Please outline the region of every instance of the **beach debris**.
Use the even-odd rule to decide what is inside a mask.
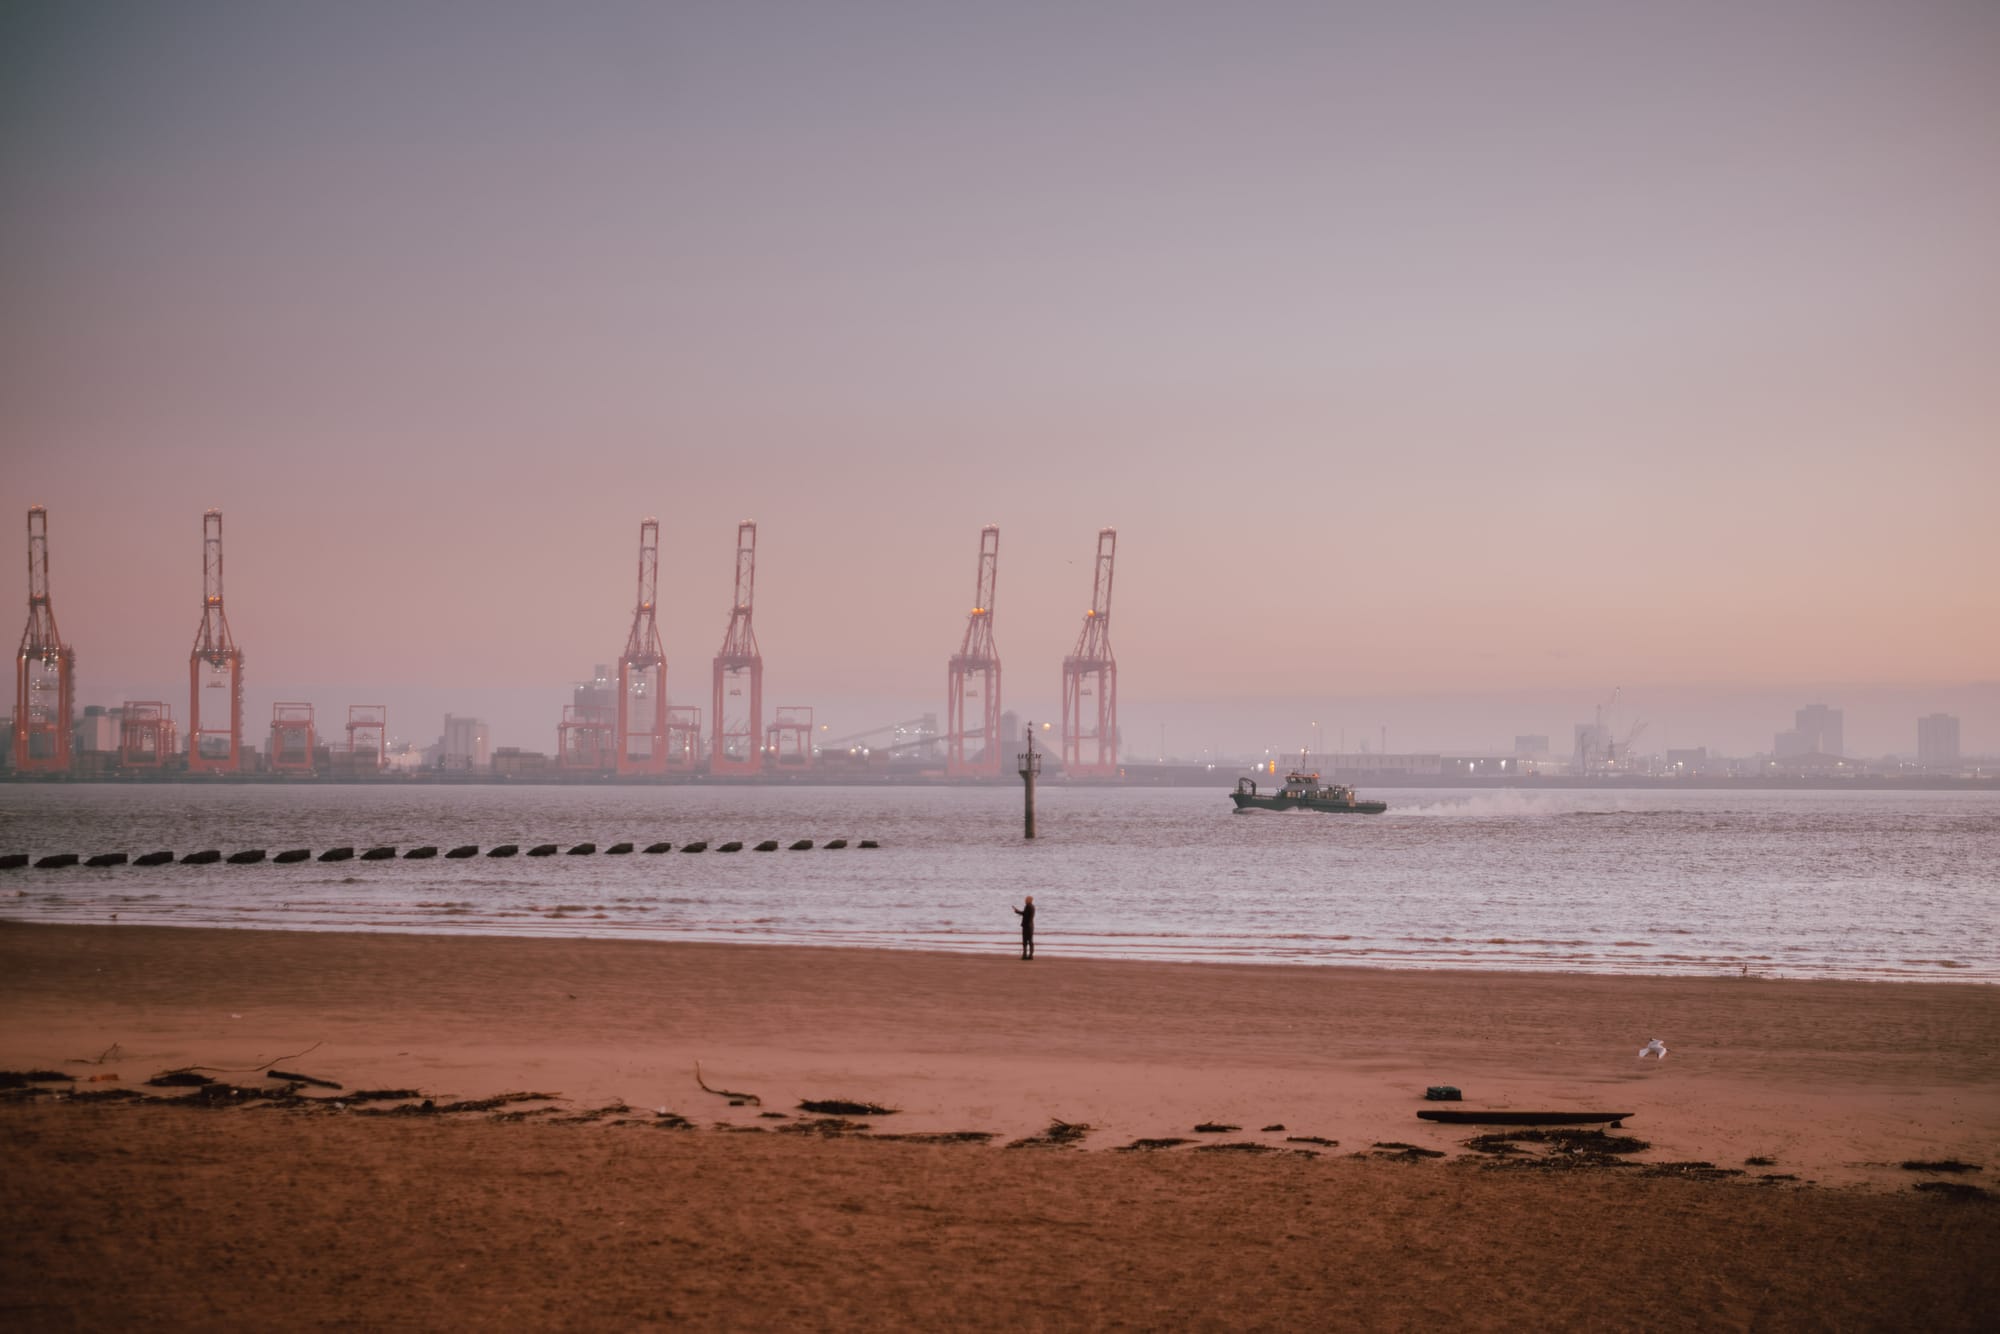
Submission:
[[[145,1082],[151,1087],[200,1087],[216,1083],[214,1079],[190,1069],[181,1069],[158,1073]]]
[[[757,1114],[761,1119],[790,1119],[789,1114],[779,1111],[764,1111]]]
[[[1642,1060],[1651,1055],[1662,1061],[1667,1057],[1667,1048],[1662,1038],[1654,1037],[1638,1054],[1638,1059]]]
[[[1982,1201],[1989,1198],[1989,1193],[1982,1187],[1968,1183],[1940,1181],[1925,1181],[1914,1184],[1913,1190],[1937,1195],[1941,1198],[1964,1202]]]
[[[1252,1142],[1225,1142],[1217,1143],[1198,1144],[1192,1152],[1209,1153],[1227,1152],[1232,1153],[1267,1154],[1283,1152],[1273,1146]]]
[[[1721,1168],[1706,1161],[1687,1161],[1638,1164],[1641,1176],[1650,1178],[1673,1177],[1700,1180],[1717,1180],[1746,1175],[1741,1169]]]
[[[103,853],[93,855],[86,860],[84,864],[88,867],[103,867],[126,864],[129,860],[128,854],[121,852]]]
[[[188,865],[204,865],[216,863],[221,860],[222,855],[219,849],[209,849],[189,853],[181,858],[181,864]]]
[[[1281,1123],[1274,1123],[1260,1128],[1260,1133],[1271,1133],[1284,1132],[1287,1127]]]
[[[1601,1129],[1534,1128],[1486,1133],[1464,1141],[1465,1147],[1488,1157],[1504,1159],[1488,1166],[1527,1167],[1551,1170],[1632,1167],[1622,1156],[1650,1149],[1650,1143],[1632,1136],[1614,1136]],[[1522,1145],[1538,1145],[1544,1152],[1532,1155]]]
[[[346,1094],[345,1101],[355,1103],[377,1101],[408,1101],[423,1098],[422,1090],[411,1088],[388,1089],[361,1090]]]
[[[255,864],[263,862],[268,854],[265,849],[248,849],[238,851],[229,855],[226,859],[228,864],[240,865]]]
[[[706,851],[708,846],[707,841],[696,841],[682,845],[681,851],[685,853],[698,853]]]
[[[439,850],[435,845],[424,845],[410,850],[402,855],[404,859],[432,859],[438,856]]]
[[[1775,1158],[1759,1155],[1744,1159],[1745,1166],[1771,1166],[1775,1164]]]
[[[319,855],[318,860],[322,862],[338,862],[352,859],[355,855],[355,849],[349,845],[326,850]]]
[[[794,851],[811,850],[814,845],[812,839],[800,839],[790,844],[788,850]]]
[[[1288,1136],[1285,1142],[1317,1145],[1324,1147],[1337,1147],[1338,1141],[1320,1136]]]
[[[778,1133],[787,1134],[814,1135],[829,1138],[868,1135],[872,1128],[867,1124],[840,1117],[827,1117],[790,1122],[775,1128]]]
[[[1241,1127],[1234,1124],[1211,1122],[1203,1122],[1194,1127],[1195,1132],[1205,1134],[1229,1133],[1239,1131]]]
[[[80,859],[78,855],[73,853],[49,854],[38,859],[35,863],[36,869],[60,869],[77,865]]]
[[[1371,1156],[1388,1160],[1410,1162],[1427,1159],[1441,1158],[1446,1156],[1444,1152],[1401,1142],[1376,1142],[1373,1146],[1374,1151]]]
[[[836,838],[825,843],[822,847],[826,850],[836,850],[845,849],[848,845],[848,841],[844,838]]]
[[[344,1086],[337,1082],[302,1074],[270,1068],[265,1072],[268,1078],[292,1082],[299,1084],[336,1090],[341,1090]]]
[[[780,845],[778,841],[774,839],[766,839],[756,844],[754,850],[761,852],[766,852],[779,850]]]
[[[1978,1172],[1984,1170],[1981,1165],[1968,1163],[1954,1159],[1942,1160],[1906,1160],[1899,1164],[1901,1169],[1909,1171],[1935,1173],[1955,1173]]]
[[[1461,1091],[1458,1087],[1449,1085],[1434,1085],[1426,1088],[1424,1096],[1427,1101],[1460,1101],[1462,1097]]]
[[[43,1070],[31,1070],[27,1071],[0,1071],[0,1089],[17,1089],[24,1088],[31,1084],[58,1082],[69,1083],[74,1081],[74,1077],[57,1071]]]
[[[273,863],[288,864],[303,862],[311,857],[310,849],[291,849],[278,852],[272,856]]]
[[[88,1076],[85,1082],[114,1082],[119,1080],[120,1076],[115,1072],[104,1072]]]
[[[568,849],[568,855],[593,855],[597,850],[595,842],[581,842]]]
[[[741,851],[744,845],[741,841],[732,840],[719,845],[716,850],[722,853],[731,853]]]
[[[841,1117],[864,1116],[878,1116],[895,1114],[900,1110],[878,1104],[842,1099],[825,1099],[821,1100],[805,1100],[798,1104],[798,1109],[820,1115]]]
[[[397,853],[396,846],[376,846],[360,854],[360,859],[370,861],[387,860],[395,858]]]
[[[544,857],[556,854],[559,850],[558,844],[546,843],[531,847],[526,854],[531,857]]]
[[[605,850],[606,855],[620,855],[629,854],[634,851],[634,843],[627,841],[615,843]]]
[[[1048,1128],[1039,1134],[1018,1139],[1004,1146],[1009,1149],[1044,1148],[1059,1148],[1072,1146],[1082,1141],[1092,1127],[1084,1123],[1068,1123],[1058,1119],[1052,1121]]]
[[[706,1092],[729,1099],[752,1105],[762,1106],[761,1098],[755,1094],[718,1089],[708,1086],[703,1079],[699,1060],[695,1065],[695,1076],[698,1086]]]
[[[519,853],[518,844],[508,843],[495,846],[485,854],[490,858],[498,858],[513,857]]]
[[[872,1135],[873,1140],[931,1144],[986,1143],[998,1137],[996,1132],[982,1131],[933,1131],[929,1132],[906,1132]],[[740,1129],[761,1129],[754,1127],[741,1127]],[[1017,1147],[1011,1144],[1007,1147]]]
[[[1148,1152],[1170,1149],[1193,1141],[1179,1137],[1159,1137],[1155,1138],[1141,1138],[1113,1151],[1122,1152]]]
[[[696,1128],[695,1123],[689,1119],[662,1106],[654,1109],[654,1119],[650,1122],[643,1122],[639,1124],[649,1124],[661,1129],[692,1130]]]
[[[151,867],[171,863],[174,859],[174,854],[168,850],[158,850],[134,858],[132,864],[141,867]]]
[[[672,850],[672,846],[670,842],[661,841],[650,844],[642,851],[646,854],[661,854]]]
[[[593,1122],[615,1116],[625,1116],[634,1110],[621,1100],[615,1100],[603,1107],[587,1110],[562,1118],[565,1123],[584,1123]]]
[[[1528,1125],[1582,1125],[1609,1123],[1615,1127],[1634,1114],[1630,1112],[1598,1111],[1488,1109],[1423,1109],[1416,1112],[1417,1118],[1449,1124]]]

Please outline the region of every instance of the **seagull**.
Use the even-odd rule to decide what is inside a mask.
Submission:
[[[1667,1055],[1667,1049],[1663,1039],[1656,1037],[1650,1041],[1648,1045],[1639,1052],[1638,1058],[1642,1060],[1649,1055],[1654,1056],[1663,1061]]]

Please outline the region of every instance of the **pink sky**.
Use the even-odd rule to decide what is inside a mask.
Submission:
[[[1115,626],[1127,735],[1140,752],[1275,741],[1322,712],[1413,745],[1480,747],[1569,726],[1619,684],[1683,743],[1752,750],[1812,699],[1848,705],[1851,750],[1911,749],[1916,711],[1962,711],[1968,749],[2000,750],[2000,162],[2000,10],[1986,4],[1736,0],[1656,6],[1458,4],[280,6],[212,3],[8,7],[0,30],[0,535],[34,502],[50,506],[55,604],[91,704],[163,695],[185,710],[185,658],[198,616],[200,512],[226,511],[231,624],[249,656],[252,719],[301,690],[328,715],[388,695],[401,734],[429,740],[445,707],[492,716],[498,743],[548,748],[567,685],[624,643],[639,519],[662,519],[662,622],[675,698],[700,703],[726,618],[735,522],[761,522],[758,626],[771,702],[811,704],[843,731],[943,708],[944,662],[961,635],[981,523],[1003,528],[997,626],[1010,708],[1053,716],[1060,659],[1078,632],[1097,527],[1121,530]]]

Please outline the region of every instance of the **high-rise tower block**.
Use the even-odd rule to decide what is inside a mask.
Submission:
[[[735,570],[735,595],[725,640],[713,663],[713,733],[709,771],[716,774],[752,774],[762,771],[761,743],[763,739],[761,706],[762,662],[752,623],[757,524],[747,520],[739,525]]]
[[[990,525],[982,528],[975,597],[959,652],[949,659],[947,743],[947,774],[956,777],[998,777],[1001,773],[1000,731],[1001,699],[1001,663],[994,640],[993,617],[997,578],[998,526]]]
[[[36,505],[27,511],[29,588],[29,611],[17,658],[17,684],[11,743],[15,771],[23,773],[68,774],[72,763],[75,659],[73,650],[62,641],[50,601],[46,508]]]
[[[1109,636],[1116,538],[1115,528],[1103,528],[1099,533],[1092,602],[1074,650],[1063,662],[1063,759],[1066,773],[1077,776],[1113,777],[1118,773],[1117,667]]]
[[[667,664],[656,618],[659,523],[650,516],[641,523],[638,564],[638,598],[627,644],[619,662],[616,753],[620,775],[665,773],[668,756],[667,707]]]
[[[223,579],[222,513],[212,508],[204,514],[204,590],[202,615],[190,658],[190,695],[188,768],[191,773],[236,773],[240,768],[243,725],[244,685],[244,655],[234,642],[224,610]]]

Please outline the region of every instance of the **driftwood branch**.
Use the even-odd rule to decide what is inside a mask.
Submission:
[[[255,1066],[237,1068],[190,1065],[167,1073],[179,1073],[185,1071],[212,1071],[218,1073],[260,1073],[268,1070],[279,1062],[291,1060],[307,1054],[324,1044],[320,1040],[300,1052],[277,1056]]]
[[[702,1078],[698,1060],[695,1066],[695,1074],[698,1085],[705,1091],[715,1095],[757,1106],[762,1106],[761,1098],[753,1094],[719,1089],[708,1086]]]

